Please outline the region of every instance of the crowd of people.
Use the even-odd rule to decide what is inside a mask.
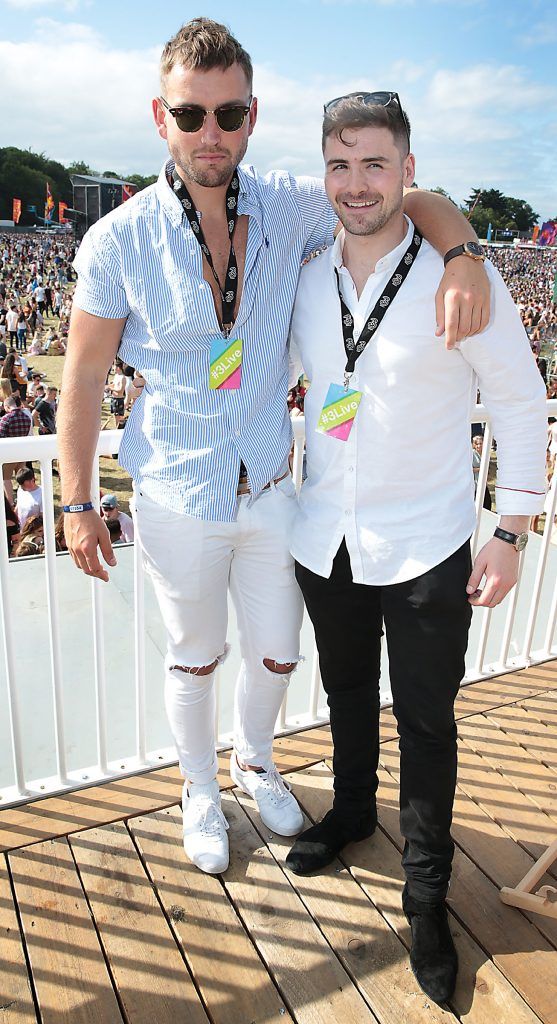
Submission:
[[[557,335],[557,303],[553,297],[557,272],[557,250],[520,247],[514,248],[489,246],[488,251],[490,259],[500,272],[518,308],[539,368],[548,390],[548,398],[557,397],[557,368],[555,358],[548,360],[547,355],[554,356],[554,348]]]
[[[75,276],[71,263],[76,252],[68,236],[19,234],[0,236],[0,437],[56,434],[58,389],[48,381],[48,375],[33,368],[32,357],[47,355],[65,355]],[[43,499],[41,487],[32,464],[3,463],[3,482],[8,548],[11,558],[44,553]],[[107,376],[105,400],[117,428],[123,428],[133,402],[141,393],[136,384],[140,375],[117,358]],[[130,516],[120,509],[117,495],[100,490],[101,512],[107,523],[113,545],[133,541],[133,524]],[[55,522],[56,551],[66,550],[62,513]]]
[[[0,438],[34,435],[50,435],[56,432],[58,389],[48,381],[47,375],[35,369],[29,359],[42,355],[64,355],[71,311],[71,298],[75,276],[71,264],[75,250],[66,236],[37,234],[0,235]],[[43,507],[42,490],[32,463],[3,463],[4,500],[9,554],[16,557],[41,554],[44,550]],[[57,549],[63,546],[63,530],[57,522]]]
[[[23,234],[0,236],[0,437],[56,433],[57,389],[29,365],[28,357],[64,355],[71,311],[75,273],[71,267],[75,252],[70,237]],[[519,311],[550,398],[557,398],[557,370],[554,353],[557,335],[557,306],[553,297],[557,265],[557,251],[489,246],[489,258],[500,271]],[[3,475],[8,542],[11,556],[43,553],[42,493],[31,465],[3,464]],[[117,358],[107,378],[105,397],[117,429],[123,429],[131,406],[141,392],[141,375]],[[119,509],[116,495],[102,495],[101,507],[111,534],[112,544],[133,541],[133,525],[129,516]],[[303,415],[305,388],[301,382],[289,394],[289,406],[292,416]],[[56,550],[65,550],[62,517],[56,523]],[[478,468],[478,436],[473,439],[473,456],[475,475]],[[555,453],[548,450],[548,480],[554,471]],[[485,507],[489,505],[489,491],[486,487]]]

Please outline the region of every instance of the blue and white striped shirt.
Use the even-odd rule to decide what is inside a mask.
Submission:
[[[119,351],[121,359],[140,370],[147,382],[141,396],[133,405],[120,450],[120,462],[150,498],[168,509],[210,521],[233,521],[236,516],[239,467],[241,459],[247,468],[252,494],[257,495],[268,481],[280,475],[291,445],[291,430],[286,404],[288,377],[287,338],[301,262],[315,249],[331,243],[336,219],[319,179],[291,177],[287,172],[272,172],[262,178],[247,164],[239,169],[238,215],[250,215],[242,297],[233,335],[243,340],[242,386],[237,390],[209,390],[209,354],[212,339],[220,334],[211,288],[203,277],[201,251],[179,201],[168,184],[169,161],[155,183],[97,222],[85,235],[74,264],[79,276],[74,301],[78,308],[102,318],[127,317]]]

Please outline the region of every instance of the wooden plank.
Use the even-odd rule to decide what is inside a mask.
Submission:
[[[519,706],[523,707],[527,711],[545,724],[555,732],[557,728],[557,691],[551,691],[535,695],[525,700],[520,702]]]
[[[498,780],[497,772],[486,773],[485,767],[477,756],[464,748],[460,751],[458,782],[454,804],[452,834],[455,841],[467,855],[498,888],[518,884],[532,868],[535,862],[533,856],[524,850],[487,812],[473,797],[483,798],[484,793],[492,793],[491,779]],[[540,920],[536,915],[526,915],[552,945],[557,948],[557,928],[554,922]],[[381,752],[381,763],[397,781],[399,776],[399,762],[398,753],[389,750]]]
[[[140,850],[144,863],[202,996],[213,1024],[236,1024],[247,1021],[257,1024],[285,1024],[292,1019],[286,1011],[282,1000],[227,897],[219,878],[200,871],[189,862],[183,850],[181,814],[178,808],[170,808],[148,816],[129,819],[128,826]]]
[[[495,711],[489,714],[476,717],[463,723],[462,735],[469,744],[481,749],[482,756],[523,794],[555,820],[557,829],[557,775],[516,741],[512,736],[500,729],[495,718],[490,717],[496,715]]]
[[[556,691],[539,691],[541,680],[538,672],[533,669],[526,669],[521,672],[509,674],[462,686],[455,702],[455,718],[458,720],[528,700],[535,700],[539,697],[557,697]],[[381,742],[399,741],[395,721],[391,708],[381,711]],[[550,663],[550,668],[543,675],[543,684],[547,687],[548,683],[557,687],[557,663]],[[557,699],[554,706],[557,719]]]
[[[130,1024],[174,1024],[178,1015],[188,1019],[188,1024],[207,1024],[208,1019],[179,950],[124,823],[118,822],[100,828],[78,833],[70,837],[70,842],[126,1016]]]
[[[183,781],[177,766],[173,765],[95,786],[65,795],[37,800],[25,805],[0,810],[0,852],[18,848],[59,836],[102,825],[138,814],[148,814],[176,803],[180,798]],[[292,771],[321,760],[332,753],[330,731],[328,727],[320,727],[274,740],[274,757],[280,772]],[[228,772],[229,750],[219,753],[219,783],[222,789],[232,788],[233,784]]]
[[[459,956],[459,971],[456,991],[451,1002],[452,1010],[467,1024],[491,1024],[495,1021],[510,1021],[514,1024],[539,1024],[538,1018],[474,940],[453,916],[451,928]],[[399,852],[382,831],[378,830],[372,839],[351,845],[343,851],[341,859],[406,947],[410,945],[410,930],[401,907],[401,893],[404,879]],[[293,788],[302,804],[316,821],[322,817],[331,804],[332,774],[327,770],[328,779],[324,777],[323,766],[315,766],[291,777]],[[418,998],[421,993],[406,965],[406,987],[412,983]]]
[[[515,742],[521,746],[535,759],[554,771],[557,790],[557,731],[543,722],[530,710],[523,705],[513,705],[491,711],[485,716]]]
[[[337,860],[318,875],[302,878],[288,871],[283,862],[294,840],[271,834],[267,841],[268,847],[342,964],[361,992],[381,1024],[435,1024],[455,1022],[454,1015],[430,1002],[420,989],[408,967],[407,950],[346,868]],[[261,832],[260,821],[254,809],[253,802],[234,790],[235,795],[254,825]],[[320,781],[323,775],[327,776],[328,796],[330,800],[331,773],[321,765],[300,774],[312,771]],[[296,781],[298,772],[288,780]]]
[[[557,660],[537,666],[466,685],[461,687],[455,705],[455,712],[457,718],[479,713],[488,709],[523,700],[541,692],[557,689]]]
[[[557,952],[542,935],[538,929],[525,918],[521,912],[502,903],[499,897],[499,890],[457,845],[453,863],[452,882],[447,902],[461,922],[492,959],[500,971],[545,1024],[557,1024]],[[393,776],[380,768],[378,797],[381,808],[381,824],[400,851],[403,846],[398,820],[398,785]]]
[[[243,810],[231,794],[224,794],[223,809],[230,824],[231,859],[229,869],[222,877],[226,890],[268,969],[271,973],[288,1008],[299,1024],[361,1024],[375,1022],[375,1018],[290,884]]]
[[[496,822],[536,860],[555,838],[555,827],[550,818],[532,802],[525,797],[509,782],[500,773],[496,772],[474,747],[463,738],[459,745],[459,769],[458,786],[474,800]]]
[[[1,956],[0,979],[0,1024],[36,1024],[37,1019],[28,976],[22,937],[20,931],[13,899],[5,857],[0,857],[0,944]]]
[[[62,839],[45,842],[30,849],[13,852],[9,858],[42,1024],[103,1024],[121,1022],[122,1018],[105,961],[67,841]]]
[[[453,1015],[430,1003],[410,972],[405,948],[345,867],[337,860],[311,878],[300,878],[286,869],[285,860],[294,840],[270,834],[267,846],[307,908],[318,928],[323,933],[342,964],[382,1024],[437,1024],[456,1020]],[[235,795],[255,826],[262,830],[252,801],[234,791]],[[324,774],[331,778],[331,772],[323,764],[303,771],[313,771],[319,779]],[[297,774],[289,776],[291,781],[296,779]]]

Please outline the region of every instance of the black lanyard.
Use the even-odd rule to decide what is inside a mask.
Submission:
[[[193,233],[199,244],[212,272],[221,296],[222,308],[222,325],[223,333],[228,336],[233,325],[238,286],[238,270],[234,246],[232,241],[237,219],[237,213],[239,182],[236,170],[227,189],[225,204],[226,213],[228,218],[228,231],[230,242],[230,251],[224,287],[222,287],[214,267],[211,254],[205,240],[201,225],[198,219],[193,202],[185,184],[174,169],[172,176],[173,189],[179,199],[187,217]]]
[[[398,293],[408,274],[422,242],[422,237],[415,228],[414,234],[411,242],[371,313],[367,322],[361,332],[356,342],[354,338],[354,319],[342,296],[338,271],[335,266],[337,285],[341,308],[342,329],[347,360],[344,375],[344,385],[347,390],[351,376],[354,372],[356,362],[377,330],[391,303]]]

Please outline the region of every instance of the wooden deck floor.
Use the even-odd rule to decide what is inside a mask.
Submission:
[[[233,791],[222,760],[223,803],[230,823],[231,865],[223,878],[203,875],[186,862],[181,845],[178,772],[170,768],[0,813],[0,1024],[178,1024],[277,1024],[294,1020],[303,1024],[430,1024],[460,1020],[474,1024],[557,1024],[557,920],[523,913],[500,903],[499,887],[516,884],[557,833],[557,662],[466,688],[458,698],[460,764],[453,833],[457,844],[450,898],[453,931],[460,958],[459,984],[449,1010],[431,1005],[412,979],[407,956],[409,931],[399,905],[402,882],[397,806],[398,752],[392,715],[383,713],[379,802],[380,829],[371,840],[353,846],[320,876],[301,880],[285,871],[284,859],[291,842],[274,836],[260,824],[252,802]],[[331,803],[330,734],[325,728],[277,741],[276,755],[309,819],[318,819]]]

